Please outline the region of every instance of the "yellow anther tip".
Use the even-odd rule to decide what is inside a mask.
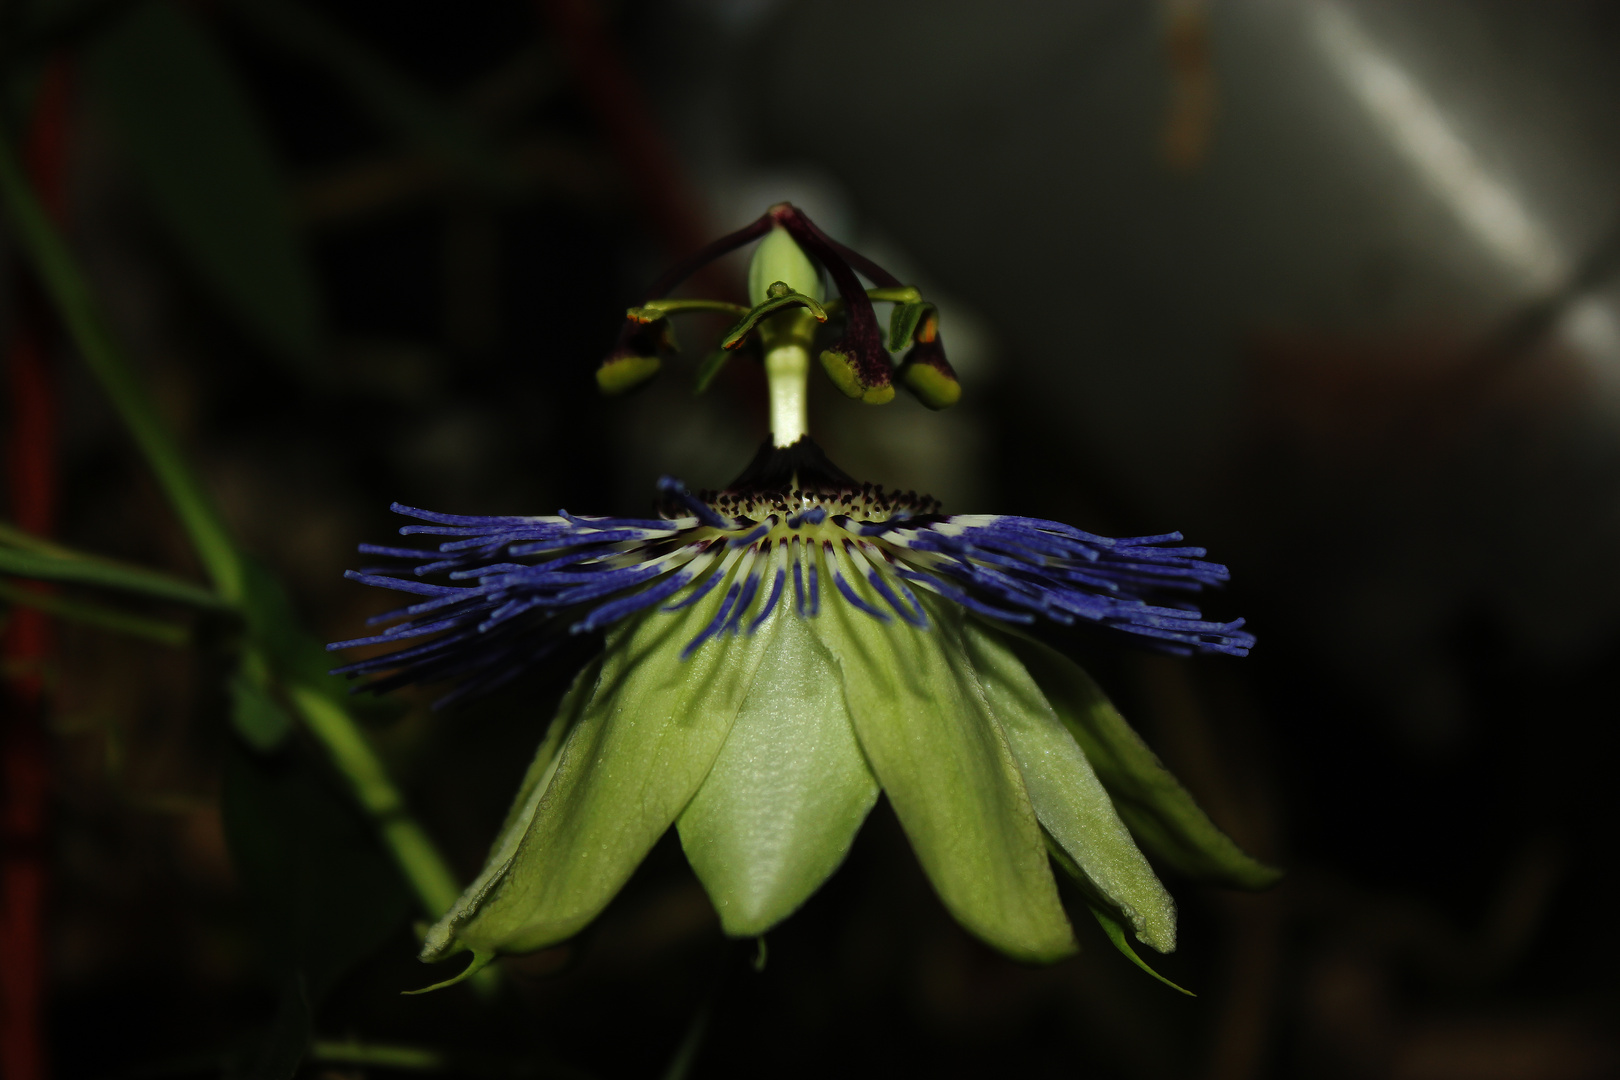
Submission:
[[[609,358],[596,371],[596,378],[600,391],[607,396],[622,394],[644,383],[657,374],[661,367],[660,358],[653,356],[627,355]]]
[[[957,403],[961,396],[960,382],[929,364],[915,363],[906,366],[903,370],[901,377],[907,388],[927,407],[934,410],[945,409]]]

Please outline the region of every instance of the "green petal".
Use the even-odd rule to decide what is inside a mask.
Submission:
[[[1023,662],[1084,752],[1113,799],[1121,818],[1148,852],[1171,868],[1194,879],[1245,889],[1262,889],[1275,883],[1283,874],[1251,857],[1220,831],[1116,709],[1086,672],[1060,653],[1044,645],[1014,634],[1003,638]]]
[[[970,617],[963,625],[963,640],[993,712],[1000,722],[1040,822],[1071,857],[1092,887],[1131,924],[1138,939],[1163,953],[1175,948],[1176,913],[1174,904],[1126,828],[1086,756],[1002,634]]]
[[[750,690],[711,772],[677,823],[684,850],[721,917],[725,932],[735,936],[758,936],[799,907],[840,865],[878,795],[878,786],[855,739],[832,658],[799,616],[790,611],[777,613],[760,633],[771,636]]]
[[[711,768],[751,684],[766,644],[759,636],[716,636],[683,660],[682,649],[713,619],[725,590],[722,586],[698,603],[674,613],[653,611],[609,632],[600,673],[564,740],[550,784],[538,777],[529,795],[534,810],[514,813],[506,841],[513,853],[433,929],[423,949],[423,959],[436,959],[461,944],[478,952],[514,953],[539,949],[573,936],[601,911],[687,804]],[[515,844],[510,843],[525,816],[530,819]]]
[[[845,698],[858,740],[939,896],[960,923],[987,942],[1016,958],[1047,962],[1075,952],[1076,944],[1058,897],[1039,826],[1014,760],[962,649],[960,608],[921,596],[933,626],[922,631],[896,620],[882,623],[835,597],[810,624],[839,664]],[[863,587],[869,604],[884,602]]]

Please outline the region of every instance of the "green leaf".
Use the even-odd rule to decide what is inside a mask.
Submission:
[[[291,732],[293,726],[291,717],[262,687],[256,686],[248,679],[238,676],[230,684],[232,702],[231,721],[234,729],[252,748],[262,753],[270,752],[280,746]]]
[[[108,559],[76,554],[47,553],[0,547],[0,574],[37,579],[97,586],[217,610],[229,606],[207,588],[158,572]]]
[[[1086,672],[1056,650],[1018,635],[1005,635],[1006,643],[1021,659],[1082,749],[1111,795],[1123,821],[1148,852],[1176,871],[1197,880],[1246,889],[1264,889],[1279,880],[1282,872],[1251,858],[1217,827],[1129,725]]]
[[[831,603],[810,625],[838,663],[848,710],[861,746],[940,899],[965,928],[1019,960],[1053,961],[1077,949],[1057,894],[1040,828],[1017,766],[963,649],[960,608],[919,595],[933,626],[921,630],[895,620],[881,622],[843,602]],[[873,606],[883,603],[859,576],[849,575]]]
[[[1161,952],[1174,951],[1176,938],[1176,907],[1132,838],[1085,755],[1001,633],[971,617],[964,622],[963,638],[967,653],[1020,770],[1039,821],[1067,853],[1100,897],[1125,917],[1140,940]]]
[[[738,937],[760,935],[800,907],[841,864],[878,795],[878,785],[866,763],[851,726],[833,659],[798,614],[780,610],[757,633],[770,639],[748,695],[707,778],[677,822],[683,849],[718,911],[725,932]]]
[[[1129,943],[1124,927],[1107,912],[1093,904],[1090,909],[1107,936],[1117,950],[1137,966],[1163,984],[1189,997],[1196,997],[1196,994],[1180,986],[1157,972],[1138,955]]]
[[[154,209],[201,282],[214,291],[229,312],[277,356],[313,378],[325,372],[317,362],[321,332],[314,276],[295,230],[276,156],[248,97],[218,45],[184,8],[168,0],[135,4],[91,43],[87,53],[90,80],[100,105],[141,176]]]
[[[602,910],[688,803],[710,769],[749,690],[766,644],[759,636],[715,636],[683,660],[684,647],[717,615],[725,585],[676,613],[657,609],[610,630],[599,674],[565,740],[550,784],[531,792],[526,828],[513,844],[514,828],[498,842],[492,866],[428,935],[422,956],[436,960],[461,945],[479,952],[530,952],[573,936]],[[583,681],[569,698],[585,692]]]
[[[299,743],[290,741],[281,754],[258,755],[232,740],[225,761],[222,812],[233,861],[261,916],[265,960],[283,979],[303,974],[311,1004],[318,1004],[337,979],[404,925],[411,899],[398,872],[369,823],[325,771],[316,765]]]

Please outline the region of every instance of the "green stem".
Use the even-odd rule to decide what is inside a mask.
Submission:
[[[324,1063],[419,1071],[435,1071],[445,1069],[449,1063],[449,1057],[441,1051],[424,1047],[378,1043],[364,1043],[354,1040],[317,1039],[311,1045],[309,1058]]]
[[[188,467],[178,445],[164,425],[153,401],[131,369],[124,363],[100,318],[88,284],[27,182],[10,144],[0,142],[0,196],[10,213],[20,245],[56,307],[66,331],[113,402],[178,513],[222,599],[238,605],[245,591],[242,563],[200,481]]]
[[[0,544],[40,554],[69,558],[81,554],[48,539],[26,531],[8,523],[0,521]]]
[[[168,575],[141,567],[91,556],[50,545],[50,552],[0,546],[0,573],[25,578],[69,582],[106,588],[185,604],[206,609],[227,609],[227,605],[208,589]]]
[[[192,641],[189,629],[182,625],[147,618],[91,604],[64,599],[55,595],[20,587],[10,581],[0,581],[0,599],[15,605],[30,607],[54,616],[172,647],[185,647]]]
[[[388,775],[384,765],[344,708],[316,689],[296,685],[289,688],[289,697],[310,731],[326,746],[334,761],[350,783],[357,802],[377,824],[383,838],[426,911],[435,919],[447,912],[460,896],[462,886],[419,824],[407,814],[403,797]]]
[[[687,1080],[709,1027],[713,1008],[714,994],[704,1001],[693,1018],[663,1074],[663,1080]]]

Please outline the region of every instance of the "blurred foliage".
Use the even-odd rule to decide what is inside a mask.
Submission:
[[[314,275],[293,220],[281,167],[243,86],[210,34],[185,9],[170,1],[133,4],[94,37],[85,53],[85,67],[98,100],[145,185],[152,206],[201,282],[279,359],[297,366],[306,378],[319,378],[327,369],[317,361],[322,335]]]
[[[333,778],[323,774],[313,754],[290,750],[268,756],[233,747],[225,759],[221,807],[234,865],[256,902],[262,956],[280,995],[280,1007],[252,1073],[256,1080],[283,1080],[293,1074],[313,1035],[313,1015],[338,980],[358,962],[375,952],[404,921],[412,908],[410,894],[387,853],[378,845],[374,828]]]

